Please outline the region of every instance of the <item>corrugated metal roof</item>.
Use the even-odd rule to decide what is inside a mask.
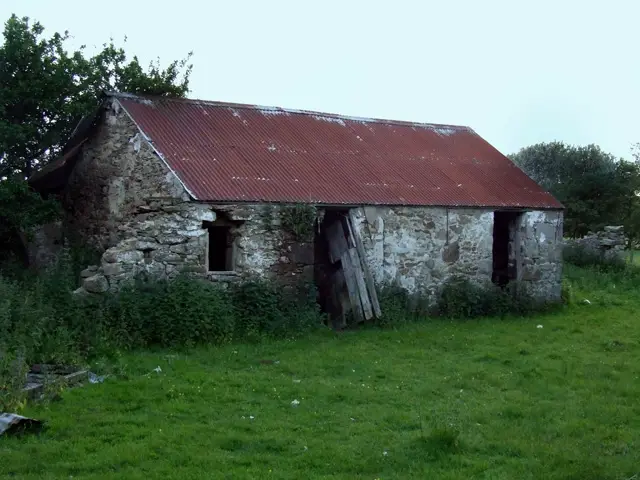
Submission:
[[[122,105],[194,197],[202,201],[303,202],[320,204],[379,205],[420,205],[522,208],[562,208],[561,204],[534,182],[508,159],[468,127],[426,124],[348,117],[330,114],[268,107],[179,99],[152,99],[117,94]]]

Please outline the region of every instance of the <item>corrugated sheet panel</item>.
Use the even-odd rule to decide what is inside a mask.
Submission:
[[[320,113],[191,100],[143,99],[120,95],[121,103],[196,199],[204,201],[305,202],[322,204],[421,205],[522,208],[562,208],[561,204],[526,175],[507,158],[467,127],[423,124],[347,117]]]

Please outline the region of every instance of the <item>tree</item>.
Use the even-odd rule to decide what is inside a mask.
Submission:
[[[187,93],[192,66],[188,64],[191,54],[182,60],[173,61],[163,70],[158,59],[144,69],[135,56],[129,61],[124,50],[115,46],[112,40],[91,58],[85,55],[84,48],[70,53],[64,46],[69,34],[54,33],[50,38],[43,37],[44,29],[40,23],[12,15],[5,25],[0,54],[0,258],[20,253],[20,237],[34,227],[55,218],[59,211],[54,201],[44,199],[29,189],[25,180],[37,169],[58,156],[78,121],[97,107],[103,90],[162,96],[184,97]]]
[[[631,218],[631,206],[636,204],[640,175],[637,163],[617,159],[594,145],[575,147],[559,142],[552,142],[533,145],[522,149],[510,159],[566,206],[565,231],[569,236],[577,237],[614,223],[623,224]]]
[[[634,189],[634,193],[624,205],[624,222],[625,232],[627,239],[627,248],[631,254],[631,259],[633,262],[633,254],[635,250],[640,242],[640,142],[632,147],[633,162],[627,162],[632,173],[629,176],[629,182],[631,182],[631,189]]]
[[[13,177],[26,178],[38,168],[57,156],[80,118],[89,113],[97,106],[101,92],[108,90],[150,95],[183,97],[187,94],[192,66],[188,63],[191,53],[185,59],[173,61],[165,69],[161,68],[159,60],[150,64],[146,70],[141,66],[137,57],[128,60],[124,50],[115,46],[112,41],[104,45],[102,50],[91,58],[84,55],[84,47],[70,54],[64,47],[69,35],[56,33],[49,38],[43,37],[44,27],[39,23],[12,15],[4,26],[4,41],[0,48],[0,155],[0,178]]]

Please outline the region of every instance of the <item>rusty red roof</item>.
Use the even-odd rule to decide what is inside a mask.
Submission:
[[[142,98],[129,95],[117,95],[121,104],[194,198],[201,201],[258,202],[300,202],[330,205],[338,204],[361,205],[418,205],[529,208],[562,208],[561,204],[470,128],[458,126],[414,123],[342,116],[331,114],[276,108],[182,99]]]

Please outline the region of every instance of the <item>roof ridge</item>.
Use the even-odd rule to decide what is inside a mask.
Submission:
[[[426,122],[415,122],[381,118],[352,116],[334,113],[317,111],[302,109],[296,109],[273,106],[206,100],[183,98],[154,96],[148,95],[139,95],[122,92],[107,92],[106,95],[111,97],[131,99],[135,101],[150,102],[172,102],[193,104],[221,108],[256,110],[269,114],[297,114],[330,119],[352,121],[364,123],[377,123],[391,125],[407,126],[440,129],[453,129],[457,131],[467,131],[472,133],[476,133],[473,129],[467,126],[450,124]]]

